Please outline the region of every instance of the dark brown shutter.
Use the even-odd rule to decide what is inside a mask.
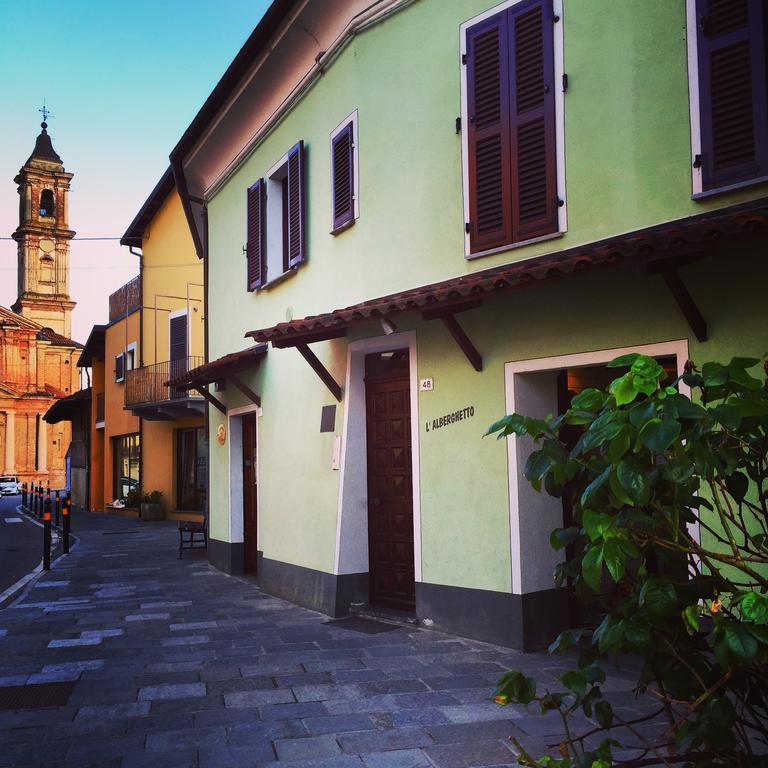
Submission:
[[[705,190],[768,175],[768,92],[766,88],[766,38],[763,0],[697,0],[697,40],[700,100],[702,185]]]
[[[169,349],[170,353],[169,370],[169,378],[174,379],[187,373],[188,352],[187,347],[188,326],[187,323],[188,319],[186,314],[171,318],[169,324]],[[171,389],[170,397],[180,397],[187,393],[182,390]]]
[[[470,28],[467,33],[468,156],[470,235],[470,249],[472,253],[508,244],[512,241],[509,90],[508,42],[507,14],[502,12]]]
[[[514,241],[520,241],[557,231],[557,188],[556,175],[553,25],[551,1],[534,0],[514,6],[509,10],[510,67],[511,93],[512,201]]]
[[[333,216],[333,230],[337,230],[354,222],[354,188],[353,145],[353,123],[349,122],[332,140],[331,152],[332,156],[332,194]]]
[[[304,177],[304,144],[301,140],[288,152],[288,268],[295,268],[306,259],[305,244],[305,200]]]
[[[258,179],[247,191],[247,241],[246,248],[247,270],[247,290],[252,291],[264,284],[266,280],[265,224],[265,185],[263,179]]]

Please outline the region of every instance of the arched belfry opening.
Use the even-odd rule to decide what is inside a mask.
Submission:
[[[41,217],[53,217],[55,214],[55,207],[53,190],[47,189],[43,189],[40,196],[40,205],[39,209]]]

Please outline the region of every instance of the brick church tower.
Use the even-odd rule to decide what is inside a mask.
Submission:
[[[18,244],[18,298],[11,309],[22,316],[67,337],[71,337],[71,312],[75,305],[69,295],[69,259],[70,241],[76,233],[68,227],[68,194],[73,174],[66,172],[47,132],[47,123],[43,122],[32,153],[14,180],[20,196],[19,224],[12,237]]]

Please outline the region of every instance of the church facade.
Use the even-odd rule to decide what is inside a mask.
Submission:
[[[77,362],[82,346],[71,339],[71,313],[75,305],[69,295],[69,244],[75,233],[68,226],[68,193],[73,174],[66,172],[43,123],[33,151],[15,179],[19,194],[19,224],[13,235],[18,247],[18,297],[11,309],[0,306],[0,460],[4,474],[16,474],[20,481],[49,483],[53,487],[64,487],[66,480],[66,457],[71,435],[70,423],[48,424],[42,417],[57,399],[70,395],[80,389]]]

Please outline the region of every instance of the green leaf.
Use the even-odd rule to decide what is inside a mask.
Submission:
[[[602,408],[606,400],[606,395],[600,390],[593,388],[586,388],[572,399],[571,404],[572,409],[595,413]]]
[[[614,396],[617,406],[621,406],[633,402],[640,391],[635,384],[635,380],[630,372],[612,382],[609,387],[609,392]]]
[[[746,495],[749,487],[749,480],[746,475],[739,472],[735,472],[725,478],[725,485],[728,492],[736,501],[741,502]]]
[[[614,468],[609,478],[609,486],[613,494],[620,503],[631,507],[634,503],[621,486],[617,476],[616,470]]]
[[[623,427],[619,434],[610,441],[607,453],[609,460],[614,463],[618,463],[629,449],[631,441],[631,437],[629,428]]]
[[[575,629],[568,629],[560,633],[553,643],[549,645],[548,650],[550,654],[557,652],[563,652],[574,645],[579,642],[585,630],[581,628],[577,628]]]
[[[560,680],[566,688],[574,693],[579,697],[582,697],[586,691],[587,681],[583,673],[578,670],[570,670],[561,676]]]
[[[585,581],[594,592],[599,592],[602,572],[603,553],[602,546],[598,545],[593,545],[587,551],[582,560],[582,574]]]
[[[616,367],[630,367],[640,355],[639,353],[629,353],[615,358],[605,365],[607,367],[611,368]]]
[[[755,592],[748,592],[740,599],[739,604],[743,617],[748,620],[757,624],[764,624],[768,623],[768,596],[759,594]]]
[[[536,692],[536,683],[534,679],[526,676],[518,671],[511,671],[504,674],[498,682],[493,696],[502,696],[506,697],[513,702],[523,704],[528,704],[535,698]]]
[[[751,376],[744,368],[751,366],[744,366],[737,364],[738,358],[735,358],[728,367],[728,371],[732,380],[746,389],[755,391],[763,388],[763,383],[759,380]]]
[[[700,627],[698,615],[699,613],[699,609],[698,605],[688,605],[682,612],[682,617],[686,626],[686,629],[689,635],[693,635],[694,633],[699,631]]]
[[[728,429],[737,430],[741,421],[741,415],[736,407],[726,404],[721,404],[711,409],[711,411],[718,422]]]
[[[681,428],[679,422],[672,420],[663,420],[654,419],[646,423],[646,424],[641,430],[639,436],[644,446],[654,453],[658,454],[662,454],[676,441],[680,434]]]
[[[654,358],[644,355],[639,355],[632,364],[630,369],[632,373],[645,379],[656,380],[665,375],[664,369]]]
[[[626,556],[619,543],[616,539],[608,539],[604,542],[603,549],[603,559],[610,574],[615,582],[619,582],[625,573]]]
[[[599,475],[590,482],[583,492],[580,498],[580,504],[583,508],[588,504],[594,495],[607,481],[612,469],[611,465],[608,465]]]
[[[605,531],[609,529],[614,522],[610,516],[603,513],[598,513],[592,510],[588,509],[582,513],[582,525],[590,540],[594,541],[602,537]]]
[[[648,502],[650,495],[649,483],[644,474],[625,461],[621,461],[616,469],[616,476],[621,487],[634,504],[643,505]]]
[[[660,618],[674,610],[676,602],[676,595],[674,587],[672,584],[658,577],[650,577],[644,584],[641,590],[639,598],[639,605],[646,608],[653,617]]]
[[[580,529],[577,527],[570,527],[563,529],[554,529],[550,535],[550,544],[554,550],[561,550],[576,540],[577,540],[580,534]]]
[[[525,466],[524,475],[538,491],[540,488],[540,482],[543,477],[550,469],[552,465],[552,460],[543,450],[539,450],[530,454]]]
[[[610,728],[613,718],[612,708],[609,702],[604,700],[601,700],[596,703],[594,707],[595,718],[600,726],[604,728]]]
[[[702,367],[702,374],[704,381],[705,387],[712,387],[723,386],[728,380],[728,369],[720,364],[713,362],[707,362]]]
[[[725,627],[725,642],[730,652],[738,659],[742,661],[749,662],[753,659],[757,651],[758,645],[757,640],[743,625],[733,624]]]

